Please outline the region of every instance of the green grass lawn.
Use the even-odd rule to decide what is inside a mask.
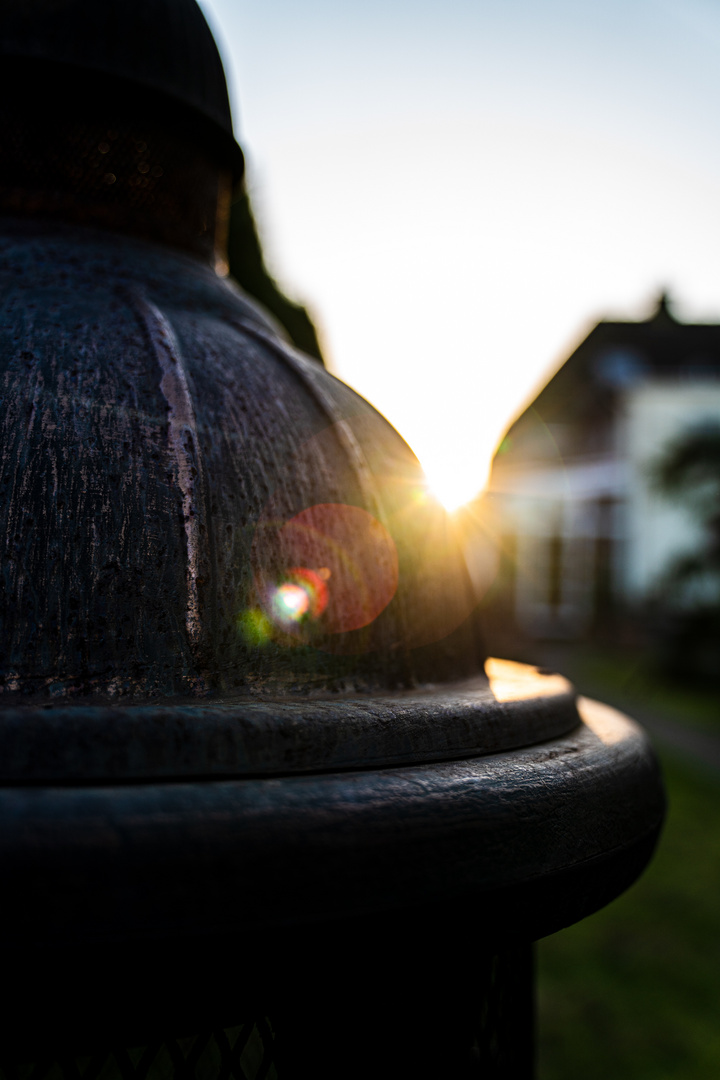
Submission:
[[[538,1080],[667,1080],[712,1080],[720,1075],[720,778],[667,753],[662,755],[670,807],[667,821],[655,858],[639,882],[606,909],[538,944]]]
[[[581,646],[568,649],[558,664],[558,669],[569,676],[583,693],[606,700],[618,696],[630,711],[634,704],[656,712],[658,717],[720,735],[720,694],[717,688],[698,687],[697,682],[685,684],[665,678],[662,672],[653,667],[644,653],[639,651]]]

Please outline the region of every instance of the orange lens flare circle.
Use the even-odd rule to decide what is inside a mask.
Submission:
[[[274,573],[263,567],[258,576],[259,590],[266,615],[278,627],[292,633],[295,628],[312,623],[325,633],[339,634],[365,627],[375,620],[393,598],[398,586],[398,557],[394,541],[387,530],[372,514],[361,508],[344,504],[324,503],[307,508],[286,522],[278,529],[273,547],[280,564]]]

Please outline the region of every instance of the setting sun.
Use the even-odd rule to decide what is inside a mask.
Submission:
[[[479,492],[478,478],[480,473],[480,466],[475,461],[474,468],[470,467],[464,471],[456,467],[449,467],[446,473],[440,469],[426,470],[428,492],[437,499],[448,512],[452,513],[473,499]]]

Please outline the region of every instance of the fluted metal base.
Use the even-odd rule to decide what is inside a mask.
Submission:
[[[6,1059],[35,1044],[48,1061],[83,1045],[137,1047],[236,1027],[244,1017],[270,1016],[278,1040],[272,1052],[281,1077],[323,1076],[531,1076],[530,942],[580,919],[608,903],[636,879],[652,854],[665,811],[661,778],[647,738],[636,724],[605,706],[580,699],[575,710],[567,683],[515,665],[493,669],[497,694],[470,685],[441,692],[347,703],[347,746],[366,746],[370,766],[313,772],[269,769],[267,755],[257,758],[259,774],[234,777],[184,776],[81,782],[74,778],[0,787],[0,848],[4,909],[0,938],[6,983],[16,991],[3,1015],[2,1050]],[[307,703],[309,725],[318,727],[318,753],[343,753],[343,703],[332,704],[334,735],[322,740],[323,706],[316,699]],[[507,725],[508,740],[532,739],[535,715],[537,744],[494,751],[481,744]],[[549,734],[555,695],[562,734]],[[283,747],[269,707],[264,706],[269,731]],[[220,1054],[217,1077],[230,1074]]]
[[[381,972],[364,985],[350,976],[340,986],[323,979],[316,967],[307,971],[307,994],[289,999],[283,988],[276,991],[274,1016],[250,1016],[233,1026],[189,1034],[181,1029],[161,1030],[129,1044],[104,1042],[91,1032],[68,1040],[60,1034],[50,1043],[39,1030],[29,1044],[10,1046],[0,1056],[0,1079],[7,1080],[127,1080],[165,1080],[169,1077],[190,1077],[200,1080],[278,1080],[312,1077],[316,1080],[365,1080],[396,1080],[403,1077],[456,1080],[532,1080],[534,1029],[532,947],[526,944],[480,957],[471,941],[462,955],[416,957],[417,963]]]

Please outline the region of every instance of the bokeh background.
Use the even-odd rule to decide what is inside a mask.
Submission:
[[[452,510],[465,541],[491,652],[565,671],[582,691],[624,709],[647,725],[665,765],[671,807],[659,854],[639,884],[604,911],[538,945],[539,1069],[540,1080],[703,1078],[720,1074],[720,328],[720,150],[720,5],[713,0],[444,0],[367,0],[362,5],[339,0],[201,0],[227,65],[238,138],[246,151],[249,202],[235,208],[236,240],[247,245],[247,215],[253,210],[266,269],[296,306],[283,309],[292,336],[383,411],[419,455],[433,492]],[[259,276],[250,291],[259,296],[269,287]]]
[[[601,5],[581,0],[367,0],[361,5],[342,0],[263,0],[202,0],[228,68],[237,134],[247,152],[249,186],[269,267],[287,291],[311,305],[331,368],[375,403],[408,439],[441,497],[455,505],[472,497],[485,481],[492,451],[506,424],[599,316],[641,317],[661,287],[670,288],[682,317],[720,317],[720,222],[716,211],[720,177],[720,144],[716,134],[720,100],[720,8],[711,0],[607,0]]]

